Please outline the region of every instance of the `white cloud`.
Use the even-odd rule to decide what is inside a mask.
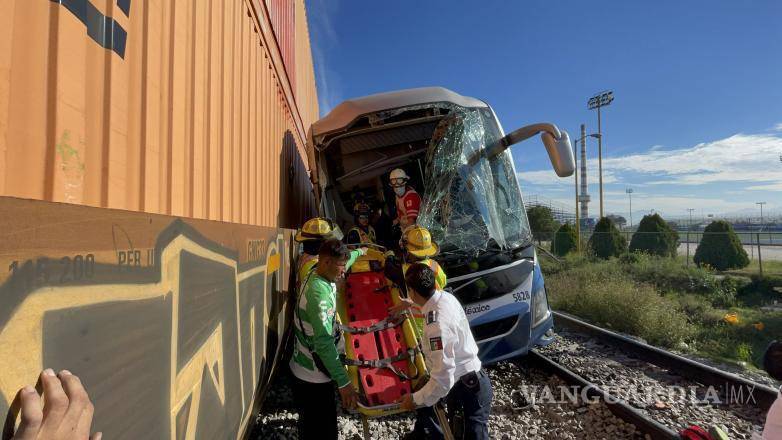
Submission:
[[[637,154],[619,157],[611,157],[604,159],[604,168],[614,172],[631,172],[658,176],[657,179],[646,183],[655,184],[696,185],[715,182],[758,181],[782,182],[782,175],[779,168],[779,155],[782,150],[782,137],[765,134],[737,134],[728,138],[712,142],[698,144],[692,147],[667,150],[656,149]]]
[[[778,182],[776,183],[772,183],[759,185],[755,185],[747,187],[746,190],[763,191],[782,191],[782,182]]]
[[[782,132],[782,122],[778,123],[771,129],[774,131]]]
[[[568,183],[573,184],[573,176],[562,178],[558,177],[552,168],[532,171],[521,171],[517,173],[517,177],[522,180],[522,184],[526,183],[528,184],[546,186],[560,186]],[[587,180],[589,185],[598,184],[598,168],[597,159],[588,158],[587,175]],[[603,178],[603,184],[617,183],[619,181],[612,171],[606,169],[605,159],[604,161]],[[579,169],[579,187],[581,183],[580,167]]]

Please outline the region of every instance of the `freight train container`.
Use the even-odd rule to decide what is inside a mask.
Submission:
[[[291,230],[316,211],[304,149],[306,129],[319,117],[304,0],[1,0],[0,9],[0,415],[5,415],[20,387],[34,383],[41,368],[68,369],[81,376],[96,407],[94,427],[113,439],[239,438],[245,434],[283,350],[282,337],[289,324]]]

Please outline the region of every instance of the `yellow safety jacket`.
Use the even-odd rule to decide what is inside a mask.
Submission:
[[[297,273],[296,271],[297,279],[296,278],[297,287],[304,280],[312,269],[318,262],[318,255],[313,255],[305,253],[302,253],[299,258],[297,262]]]
[[[376,235],[374,229],[369,225],[366,233],[361,227],[355,226],[348,231],[348,237],[353,231],[357,233],[360,239],[360,243],[369,243],[376,244]]]
[[[423,263],[428,265],[435,275],[435,287],[437,290],[441,290],[445,288],[447,283],[447,277],[444,271],[438,263],[434,260],[429,258],[424,259],[416,262],[417,263]],[[406,272],[410,265],[415,263],[403,263],[403,276],[406,275]]]

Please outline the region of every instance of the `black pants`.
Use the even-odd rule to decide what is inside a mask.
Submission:
[[[320,383],[312,383],[303,381],[293,376],[293,387],[294,401],[299,415],[298,422],[298,437],[303,440],[314,439],[338,439],[337,405],[334,393],[334,382]]]
[[[489,440],[488,423],[493,395],[491,384],[487,374],[482,370],[477,373],[478,382],[473,386],[469,386],[462,380],[457,381],[446,397],[449,414],[458,409],[462,412],[464,420],[464,438],[472,440]],[[440,439],[444,438],[436,415],[430,406],[417,410],[417,418],[414,429],[415,437],[423,439]]]

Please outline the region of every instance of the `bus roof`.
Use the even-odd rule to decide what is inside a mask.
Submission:
[[[357,118],[363,115],[381,111],[416,105],[439,102],[446,102],[468,108],[489,107],[486,103],[477,99],[463,96],[443,87],[423,87],[376,94],[358,98],[346,100],[339,104],[324,117],[312,124],[310,136],[314,137],[344,128]]]

